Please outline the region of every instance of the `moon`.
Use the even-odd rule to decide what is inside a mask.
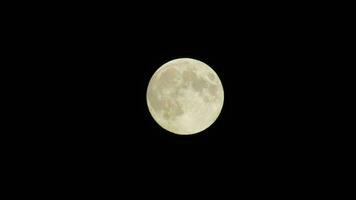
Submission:
[[[222,84],[216,72],[206,64],[198,60],[190,58],[180,58],[169,61],[158,68],[151,78],[148,85],[146,98],[149,111],[153,118],[161,127],[170,132],[180,135],[189,135],[201,132],[209,127],[215,122],[222,110],[224,99],[224,93]]]

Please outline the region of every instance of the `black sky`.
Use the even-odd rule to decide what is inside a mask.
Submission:
[[[315,143],[319,136],[311,127],[315,113],[309,109],[315,103],[311,98],[315,90],[314,86],[310,86],[316,71],[315,59],[318,34],[313,31],[313,23],[286,10],[273,10],[257,6],[250,6],[246,8],[229,9],[219,15],[211,10],[199,12],[187,9],[167,17],[167,13],[139,15],[119,13],[114,9],[94,12],[75,9],[69,15],[56,15],[41,22],[33,19],[27,29],[29,38],[38,38],[26,41],[23,51],[32,53],[27,60],[36,64],[34,68],[27,69],[41,78],[33,80],[37,85],[30,96],[40,95],[41,99],[35,103],[41,105],[41,110],[34,120],[41,125],[36,135],[26,137],[38,142],[36,157],[54,165],[62,176],[74,174],[88,178],[88,172],[94,178],[100,179],[100,174],[118,179],[124,174],[129,174],[136,178],[143,177],[165,181],[171,178],[183,179],[195,176],[202,180],[217,178],[222,182],[224,176],[231,180],[243,180],[243,184],[252,184],[253,180],[284,180],[285,176],[292,177],[303,176],[307,163],[313,163],[317,153]],[[170,60],[182,57],[195,58],[206,63],[216,71],[222,81],[225,96],[223,109],[217,121],[202,133],[191,136],[177,136],[162,129],[149,114],[146,102],[146,89],[151,76],[161,65]]]

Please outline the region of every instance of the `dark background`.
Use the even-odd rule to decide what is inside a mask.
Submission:
[[[40,13],[31,13],[36,17],[22,18],[24,35],[18,32],[23,52],[28,53],[25,60],[32,64],[24,72],[35,74],[32,85],[24,86],[31,90],[28,103],[36,114],[30,116],[34,123],[28,123],[36,134],[26,136],[24,140],[35,141],[27,153],[35,164],[41,162],[39,169],[48,172],[49,181],[54,177],[79,184],[88,184],[100,182],[109,187],[116,187],[123,182],[129,187],[150,185],[152,181],[169,187],[173,183],[183,182],[184,188],[193,188],[197,185],[204,185],[208,187],[233,182],[227,189],[238,187],[242,190],[251,190],[260,184],[265,188],[287,188],[288,183],[301,181],[306,184],[306,177],[313,182],[309,174],[318,170],[313,163],[320,158],[319,149],[315,144],[320,137],[310,125],[315,123],[313,105],[318,103],[311,97],[318,91],[312,80],[318,70],[317,61],[320,35],[315,29],[319,24],[317,16],[310,19],[311,13],[286,6],[283,10],[271,5],[241,5],[229,8],[204,9],[183,7],[173,11],[169,9],[142,13],[138,10],[126,13],[116,7],[104,6],[96,8],[92,5],[88,8],[80,6],[70,6],[65,9],[48,9]],[[170,60],[182,57],[195,58],[208,64],[218,73],[224,87],[225,99],[221,114],[213,125],[201,133],[191,136],[178,136],[163,130],[150,116],[146,103],[146,91],[149,80],[158,67]]]

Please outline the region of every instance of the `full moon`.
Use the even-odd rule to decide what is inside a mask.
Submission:
[[[206,129],[214,123],[218,117],[223,106],[224,98],[224,93],[221,81],[215,71],[206,64],[198,60],[187,58],[178,58],[170,61],[162,65],[152,76],[148,85],[146,98],[149,111],[155,121],[163,128],[173,133],[180,135],[189,135],[198,133]]]

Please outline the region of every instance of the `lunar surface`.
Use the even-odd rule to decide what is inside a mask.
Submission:
[[[163,128],[173,133],[181,135],[188,135],[198,133],[206,129],[213,124],[218,117],[223,106],[224,94],[222,84],[217,74],[206,64],[197,60],[189,58],[180,58],[168,62],[161,66],[153,75],[149,83],[147,90],[147,102],[150,113],[156,122]]]

